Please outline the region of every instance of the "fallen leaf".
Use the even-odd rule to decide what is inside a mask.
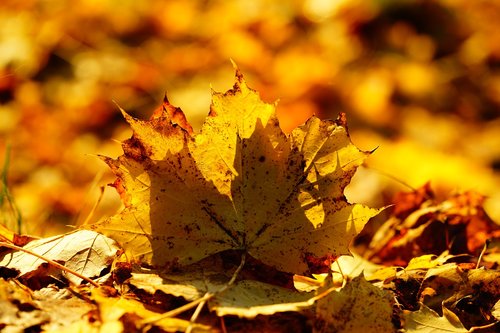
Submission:
[[[495,304],[491,310],[491,312],[492,316],[496,318],[496,319],[500,321],[500,300],[498,300]]]
[[[393,314],[394,296],[389,292],[378,288],[367,282],[363,276],[359,276],[348,282],[341,290],[332,292],[317,302],[316,319],[314,326],[314,332],[318,333],[327,332],[393,332],[398,331],[393,322]]]
[[[67,234],[36,240],[29,243],[23,248],[53,261],[61,263],[67,268],[72,270],[86,277],[90,278],[99,276],[103,270],[109,266],[113,260],[118,249],[115,241],[95,232],[87,230],[79,230]],[[26,252],[18,250],[4,255],[0,262],[0,267],[17,270],[19,277],[29,277],[41,274],[41,270],[48,270],[42,267],[45,261]],[[82,279],[63,270],[62,274],[73,283],[79,285],[82,281]],[[52,273],[55,268],[48,268]]]
[[[118,241],[139,263],[156,266],[187,265],[221,251],[233,249],[246,251],[255,258],[282,271],[298,273],[324,269],[336,257],[348,253],[348,243],[379,210],[347,202],[343,192],[357,168],[368,154],[361,151],[352,144],[347,133],[345,116],[341,116],[335,122],[312,117],[288,136],[280,129],[273,105],[262,102],[258,94],[247,86],[238,70],[234,87],[225,93],[213,93],[210,112],[200,133],[193,134],[181,111],[167,103],[161,113],[156,112],[149,121],[141,121],[124,114],[135,134],[123,144],[124,155],[115,160],[104,158],[118,178],[115,184],[126,206],[124,212],[90,227]]]
[[[271,315],[278,312],[299,311],[310,307],[314,303],[309,301],[314,295],[314,293],[301,293],[288,289],[252,280],[242,280],[231,286],[223,292],[217,295],[209,301],[209,307],[216,312],[218,316],[233,315],[246,318],[253,318],[259,315]]]
[[[24,245],[37,238],[26,235],[20,235],[12,231],[1,224],[0,225],[0,241],[5,241],[13,244],[19,246],[24,246]],[[1,249],[1,244],[0,247]]]
[[[191,265],[179,272],[166,274],[146,273],[132,273],[132,277],[126,283],[145,291],[152,295],[159,291],[178,297],[182,297],[189,301],[193,301],[201,298],[208,293],[214,294],[208,301],[209,308],[216,312],[218,316],[231,315],[247,318],[253,318],[259,315],[270,315],[278,312],[297,311],[311,306],[314,302],[309,302],[315,293],[300,292],[254,280],[241,280],[231,285],[227,285],[233,272],[224,272],[218,268],[212,269],[206,266],[207,259],[202,267],[199,263]]]
[[[417,257],[411,259],[408,264],[405,270],[425,269],[429,269],[437,266],[441,263],[437,259],[436,261],[437,257],[436,255],[428,254],[429,255],[424,255]]]
[[[500,236],[500,227],[488,216],[483,207],[484,197],[471,191],[453,195],[441,202],[435,200],[428,184],[412,192],[404,192],[396,196],[395,207],[391,216],[374,234],[367,250],[364,255],[371,260],[378,263],[383,262],[387,265],[405,266],[416,257],[428,254],[439,255],[447,250],[451,254],[465,254],[478,255],[487,240]]]
[[[85,320],[86,314],[95,309],[95,305],[90,302],[85,300],[76,293],[65,288],[61,289],[51,284],[50,286],[33,292],[33,301],[39,309],[49,316],[49,320],[43,325],[43,331],[56,332],[63,328]]]
[[[393,200],[394,204],[394,208],[392,214],[397,217],[401,219],[407,218],[409,214],[416,210],[420,208],[422,204],[430,199],[434,199],[434,194],[431,188],[430,183],[427,183],[414,191],[406,192],[399,192],[395,195]]]
[[[182,297],[190,301],[195,300],[202,297],[205,293],[210,292],[214,293],[226,285],[230,278],[220,273],[215,273],[211,274],[203,271],[188,271],[175,274],[160,275],[153,273],[132,273],[132,277],[127,281],[131,286],[142,289],[153,295],[157,290],[177,297]]]
[[[445,299],[449,296],[458,297],[473,293],[478,289],[485,293],[500,297],[500,273],[498,270],[476,269],[471,269],[474,265],[466,264],[458,265],[454,263],[450,263],[434,268],[428,270],[422,285],[424,287],[433,287],[433,289],[440,290],[439,295]]]
[[[7,281],[1,278],[0,279],[0,328],[6,332],[23,332],[33,326],[41,325],[49,321],[49,315],[38,309],[38,308],[32,299],[28,289],[22,287],[14,281]]]
[[[418,311],[403,313],[405,321],[404,327],[406,331],[410,333],[414,332],[423,333],[457,332],[470,332],[461,323],[454,320],[450,321],[446,316],[442,317],[430,308],[422,304],[420,309]]]
[[[81,290],[70,290],[65,288],[61,289],[53,285],[39,290],[33,291],[14,280],[6,281],[0,278],[0,331],[8,333],[34,331],[53,332],[99,332],[99,327],[89,322],[89,318],[88,314],[95,310],[96,306],[91,302],[79,293],[86,294]],[[74,330],[69,330],[70,326]],[[105,331],[111,333],[114,331]],[[83,328],[79,330],[76,328]]]
[[[346,278],[354,278],[362,274],[365,276],[372,276],[374,272],[378,271],[382,266],[377,265],[370,262],[363,257],[355,253],[351,255],[344,255],[339,257],[331,266],[331,270],[329,273],[313,274],[313,278],[300,275],[294,275],[293,277],[294,287],[300,291],[309,291],[316,290],[320,287],[327,276],[331,273],[331,278],[334,286],[342,286]]]
[[[449,254],[448,251],[445,251],[438,256],[430,254],[424,255],[418,257],[412,258],[408,264],[405,269],[406,271],[413,270],[428,270],[440,266],[444,265],[447,263],[460,260],[460,258],[466,258],[471,257],[466,254],[452,255]]]
[[[355,253],[351,255],[345,255],[338,258],[332,265],[332,271],[337,272],[341,274],[346,277],[354,278],[362,274],[365,276],[369,276],[382,267],[369,261],[365,258]]]
[[[398,267],[383,267],[385,268],[381,268],[373,273],[366,277],[367,281],[383,281],[389,278],[395,278],[398,271]]]
[[[484,325],[488,323],[490,318],[489,312],[496,300],[500,299],[500,272],[497,270],[475,269],[471,269],[471,265],[464,264],[460,265],[454,264],[448,264],[428,270],[421,287],[423,289],[431,289],[435,291],[435,295],[420,295],[420,300],[433,309],[438,310],[442,307],[453,311],[460,319],[463,324],[467,327]]]

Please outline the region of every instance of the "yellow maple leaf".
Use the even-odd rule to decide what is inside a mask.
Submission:
[[[331,258],[348,253],[348,243],[379,210],[348,203],[343,193],[355,171],[369,153],[361,151],[352,144],[348,136],[345,117],[341,115],[336,121],[321,120],[313,116],[289,135],[285,135],[279,125],[274,105],[262,102],[258,93],[247,86],[240,72],[236,69],[236,82],[233,88],[225,93],[213,92],[211,109],[200,133],[194,134],[182,111],[165,100],[164,107],[147,121],[138,120],[122,112],[133,130],[133,137],[123,143],[124,154],[117,159],[104,158],[118,178],[115,184],[126,206],[121,213],[90,227],[118,241],[139,262],[155,266],[174,264],[186,265],[221,251],[232,249],[242,250],[265,263],[283,271],[301,273],[308,270],[310,263],[321,258]]]

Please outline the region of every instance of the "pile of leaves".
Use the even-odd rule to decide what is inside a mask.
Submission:
[[[343,113],[334,121],[313,117],[287,135],[280,129],[274,105],[262,102],[257,92],[249,88],[237,69],[235,86],[225,93],[213,93],[210,112],[200,132],[195,133],[182,112],[165,98],[164,104],[145,122],[122,112],[133,131],[133,136],[122,143],[124,154],[116,159],[102,157],[117,177],[113,184],[126,207],[118,214],[67,234],[41,239],[18,235],[5,228],[0,229],[0,299],[2,311],[0,326],[5,332],[31,331],[84,332],[176,332],[432,332],[439,331],[462,332],[493,332],[500,327],[500,279],[498,246],[499,229],[482,209],[481,197],[470,193],[455,196],[443,202],[436,202],[428,186],[396,198],[394,206],[385,208],[390,215],[373,234],[363,234],[355,245],[365,256],[350,256],[349,244],[381,210],[347,202],[344,192],[356,170],[371,153],[360,150],[351,143]]]

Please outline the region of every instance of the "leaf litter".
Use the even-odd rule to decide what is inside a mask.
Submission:
[[[133,136],[123,143],[124,154],[116,159],[102,157],[117,177],[114,184],[125,206],[123,211],[84,230],[38,240],[1,229],[0,266],[2,305],[1,328],[7,330],[115,332],[135,331],[202,332],[252,331],[257,324],[261,332],[356,332],[362,330],[373,332],[495,331],[498,327],[499,276],[496,262],[498,227],[482,210],[482,197],[474,193],[458,194],[440,203],[434,200],[429,184],[413,192],[400,194],[385,224],[371,235],[371,244],[351,248],[362,253],[348,260],[350,242],[380,210],[348,202],[343,193],[357,168],[369,154],[358,149],[350,141],[344,114],[334,121],[313,117],[287,135],[279,128],[274,105],[262,102],[257,92],[249,88],[237,69],[235,86],[225,93],[213,92],[210,112],[200,133],[195,133],[181,110],[166,101],[147,121],[136,119],[121,111],[133,130]],[[446,235],[437,246],[429,247],[434,236]],[[77,307],[71,316],[64,311]]]

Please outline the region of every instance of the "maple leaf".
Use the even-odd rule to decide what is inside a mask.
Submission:
[[[103,158],[118,178],[114,184],[126,206],[121,213],[90,227],[116,240],[141,263],[156,266],[175,264],[186,265],[222,251],[232,249],[243,250],[264,263],[284,271],[300,273],[308,270],[308,263],[320,262],[348,253],[348,243],[379,210],[347,202],[343,192],[357,168],[369,153],[361,151],[352,144],[348,134],[344,114],[334,121],[312,118],[286,136],[279,126],[274,105],[262,102],[258,94],[247,86],[240,72],[236,69],[236,82],[232,89],[224,93],[213,92],[210,112],[199,134],[194,134],[181,110],[173,106],[165,98],[164,107],[148,121],[138,120],[122,112],[133,130],[133,137],[123,143],[124,154],[117,159]]]

